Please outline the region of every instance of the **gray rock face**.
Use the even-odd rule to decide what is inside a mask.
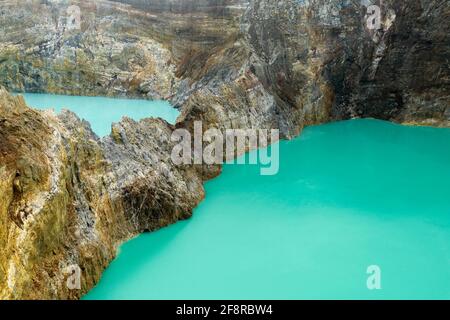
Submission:
[[[90,95],[133,96],[170,99],[178,107],[186,106],[190,97],[198,91],[207,91],[218,97],[221,88],[232,83],[252,92],[248,85],[260,84],[265,92],[276,100],[272,125],[284,128],[286,135],[296,134],[304,124],[354,117],[374,117],[405,122],[427,122],[444,125],[448,122],[449,88],[449,18],[449,6],[446,0],[421,1],[413,0],[404,2],[385,0],[380,7],[380,24],[376,29],[368,27],[368,5],[380,5],[379,1],[339,1],[255,0],[250,2],[237,0],[167,1],[76,1],[72,3],[80,8],[80,29],[68,28],[67,23],[71,15],[66,2],[16,1],[2,0],[0,15],[0,84],[13,91],[32,91]],[[240,78],[246,85],[235,84]]]
[[[124,207],[124,211],[132,223],[137,233],[155,230],[180,219],[185,219],[191,217],[193,208],[204,198],[203,179],[192,166],[175,166],[171,160],[171,154],[174,144],[171,140],[172,133],[175,128],[171,126],[166,122],[160,119],[147,119],[137,122],[130,119],[126,119],[113,126],[112,134],[101,141],[100,145],[104,151],[106,160],[110,166],[112,175],[110,179],[115,183],[109,183],[109,189],[114,198],[120,198]]]
[[[295,136],[307,125],[355,117],[374,117],[402,122],[450,126],[449,18],[450,3],[442,0],[400,2],[385,0],[380,8],[380,25],[375,29],[367,25],[369,1],[314,0],[192,1],[133,1],[70,1],[81,9],[81,29],[67,29],[67,1],[14,1],[2,0],[0,4],[0,83],[10,90],[92,95],[131,96],[168,99],[182,111],[175,127],[160,119],[147,119],[137,122],[127,118],[113,126],[110,136],[100,139],[93,134],[88,123],[80,121],[71,111],[57,115],[28,109],[21,98],[12,97],[0,88],[0,247],[5,249],[0,252],[0,298],[78,298],[94,285],[122,242],[144,231],[151,231],[191,216],[193,208],[204,198],[203,182],[220,174],[220,166],[175,166],[170,159],[173,143],[169,138],[175,129],[184,128],[192,132],[195,121],[202,120],[204,129],[263,128],[278,128],[285,139]],[[69,291],[65,286],[64,267],[78,264],[84,272],[81,291]]]
[[[177,85],[174,68],[169,50],[151,36],[156,31],[149,26],[146,14],[129,7],[104,1],[87,1],[71,2],[79,11],[72,9],[68,2],[14,1],[0,1],[1,10],[0,15],[0,83],[12,91],[45,92],[81,95],[99,95],[141,97],[155,99],[169,99]],[[79,23],[74,26],[70,24],[71,19],[75,19],[79,18]]]
[[[448,1],[382,1],[379,30],[372,30],[367,27],[367,6],[355,1],[318,1],[255,1],[245,15],[245,29],[248,41],[258,58],[257,64],[252,66],[261,82],[273,93],[290,106],[298,105],[299,99],[304,108],[320,111],[319,100],[325,98],[328,91],[330,95],[326,107],[331,118],[342,119],[353,117],[374,117],[383,119],[403,121],[427,121],[432,119],[443,124],[448,124],[449,92],[449,52],[450,38],[448,33],[450,8]]]
[[[383,25],[367,39],[367,30],[362,30],[357,38],[346,37],[348,48],[341,49],[340,56],[334,57],[326,69],[339,99],[335,104],[333,112],[340,117],[347,117],[351,115],[365,116],[403,121],[418,121],[432,119],[445,122],[449,120],[446,110],[450,107],[450,67],[448,60],[450,53],[450,36],[446,31],[450,26],[450,22],[447,18],[450,14],[449,2],[444,1],[383,1],[382,11],[383,15]]]

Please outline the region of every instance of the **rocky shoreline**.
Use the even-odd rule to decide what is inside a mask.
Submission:
[[[355,117],[371,117],[399,122],[446,126],[450,125],[450,35],[450,4],[446,1],[383,1],[383,27],[375,32],[366,28],[364,5],[334,0],[297,1],[285,0],[224,1],[220,8],[205,1],[204,5],[176,6],[181,0],[174,0],[172,8],[158,7],[157,1],[147,9],[127,1],[69,1],[46,4],[39,1],[0,1],[0,82],[7,90],[85,95],[125,96],[169,100],[182,111],[175,126],[160,119],[147,119],[137,122],[127,118],[113,125],[111,135],[99,140],[88,124],[69,111],[57,114],[29,109],[21,97],[13,97],[4,88],[0,89],[0,278],[0,299],[78,299],[96,284],[121,243],[143,232],[155,230],[191,216],[193,210],[204,197],[203,182],[220,174],[220,166],[174,166],[169,157],[174,143],[169,138],[176,128],[186,128],[192,132],[194,121],[202,121],[204,128],[233,129],[246,128],[279,129],[282,138],[291,138],[299,134],[304,126]],[[65,15],[68,4],[81,7],[81,30],[66,30],[60,17]],[[67,270],[72,265],[81,266],[81,290],[71,290],[66,286]]]

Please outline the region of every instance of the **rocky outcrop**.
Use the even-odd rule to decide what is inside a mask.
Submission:
[[[191,63],[190,57],[194,56],[198,58],[237,30],[235,9],[229,9],[217,18],[217,14],[210,10],[180,14],[180,10],[193,7],[185,5],[173,12],[163,10],[168,3],[163,1],[147,7],[157,12],[151,12],[125,3],[130,1],[18,1],[0,0],[0,83],[12,91],[43,92],[82,95],[96,95],[142,97],[153,99],[169,99],[178,91],[180,76],[188,70],[176,69],[179,62]]]
[[[78,298],[94,285],[122,242],[144,231],[152,231],[189,216],[204,196],[202,182],[219,174],[219,166],[175,166],[170,159],[172,132],[179,127],[193,131],[194,121],[202,120],[204,128],[278,128],[285,139],[297,135],[305,125],[355,117],[373,117],[401,122],[450,126],[449,18],[450,5],[444,0],[382,1],[380,27],[374,29],[367,26],[369,1],[312,0],[194,1],[147,1],[145,5],[138,1],[4,1],[0,2],[0,82],[10,91],[48,92],[87,95],[135,96],[168,99],[182,111],[175,127],[159,119],[146,119],[139,122],[126,119],[114,125],[110,136],[98,139],[87,124],[68,111],[59,115],[28,109],[20,97],[13,97],[0,88],[0,293],[1,298]],[[82,270],[82,290],[69,290],[65,284],[67,268],[78,264]],[[81,11],[81,28],[67,28],[67,10],[69,5],[77,5]]]
[[[11,97],[4,89],[0,89],[0,134],[3,142],[0,147],[1,201],[1,216],[0,294],[2,298],[22,299],[51,298],[76,298],[93,286],[99,278],[103,270],[115,255],[117,246],[124,241],[145,231],[152,231],[190,216],[194,207],[202,200],[204,195],[201,172],[193,167],[176,167],[169,161],[173,143],[169,140],[174,127],[159,119],[147,119],[137,123],[127,118],[114,126],[112,135],[100,141],[92,132],[88,123],[79,120],[75,114],[66,111],[58,116],[51,112],[33,110],[27,107],[21,97]],[[81,266],[83,278],[81,290],[69,290],[66,283],[68,268],[73,265]]]
[[[148,27],[151,20],[147,21],[144,13],[119,5],[113,6],[107,1],[61,1],[52,3],[39,1],[0,1],[1,10],[0,31],[1,46],[0,51],[0,82],[12,91],[45,92],[81,95],[140,96],[158,99],[169,98],[177,86],[174,68],[169,50],[149,35],[156,31]],[[71,9],[71,5],[77,6],[79,11]]]

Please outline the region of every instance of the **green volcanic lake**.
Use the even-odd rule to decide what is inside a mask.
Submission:
[[[132,99],[123,99],[100,97],[74,96],[28,93],[19,93],[24,96],[27,105],[39,109],[54,109],[57,113],[64,109],[68,109],[74,112],[81,118],[90,122],[92,129],[98,136],[102,137],[108,135],[111,131],[111,124],[114,122],[119,122],[124,115],[135,120],[139,120],[148,117],[159,117],[164,119],[170,123],[175,123],[176,119],[180,112],[171,106],[168,102],[159,100],[155,101]]]
[[[297,140],[280,142],[280,173],[273,176],[260,176],[259,166],[227,164],[221,177],[206,183],[207,198],[195,211],[192,219],[178,223],[157,232],[145,234],[123,245],[117,258],[106,271],[98,285],[84,299],[372,299],[450,299],[450,130],[422,127],[407,127],[381,121],[367,119],[341,122],[307,128]],[[366,283],[368,276],[367,267],[375,264],[381,268],[381,290],[368,290]]]

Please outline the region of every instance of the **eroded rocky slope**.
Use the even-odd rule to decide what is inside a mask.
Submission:
[[[192,167],[173,166],[169,160],[173,144],[170,140],[173,127],[161,119],[147,119],[138,123],[126,118],[114,127],[112,135],[100,141],[92,132],[88,123],[82,121],[69,111],[56,115],[52,112],[36,111],[27,107],[21,97],[12,97],[4,89],[0,89],[0,134],[2,141],[0,148],[0,168],[1,220],[0,243],[2,250],[0,257],[0,295],[4,298],[77,298],[94,285],[109,262],[114,257],[118,244],[144,231],[152,231],[190,216],[193,209],[204,196],[201,172]],[[69,290],[66,284],[68,268],[74,265],[80,265],[83,279],[81,290]]]
[[[143,231],[151,231],[189,216],[204,195],[202,182],[219,174],[220,167],[194,166],[174,166],[170,159],[170,135],[176,127],[192,130],[194,120],[202,120],[205,128],[279,128],[284,139],[297,135],[305,125],[355,117],[374,117],[396,121],[448,126],[450,122],[450,49],[449,26],[450,6],[447,0],[383,1],[381,25],[376,31],[367,27],[367,1],[310,0],[198,1],[136,1],[0,1],[0,83],[11,91],[48,92],[87,95],[135,96],[168,99],[182,111],[175,127],[161,120],[149,119],[138,122],[126,119],[114,125],[110,136],[100,139],[93,134],[88,125],[68,111],[59,115],[28,109],[20,97],[12,97],[2,88],[0,93],[0,297],[5,298],[78,298],[97,282],[103,270],[115,255],[117,245]],[[69,290],[66,285],[66,266],[79,265],[82,270],[82,290]],[[81,9],[81,29],[67,29],[67,7],[75,4]]]

